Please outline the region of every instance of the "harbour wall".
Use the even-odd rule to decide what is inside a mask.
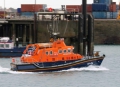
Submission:
[[[94,44],[120,44],[120,21],[115,19],[95,19],[94,24]],[[60,36],[70,37],[74,37],[77,33],[78,25],[78,21],[59,21],[59,27],[58,27],[60,34]],[[49,34],[47,30],[46,25],[49,23],[44,21],[42,22],[38,22],[38,39],[39,43],[41,41],[46,41],[49,39],[46,37],[49,37]]]
[[[120,44],[120,20],[112,19],[113,20],[109,19],[107,20],[95,20],[94,25],[94,30],[95,28],[94,33],[94,43],[97,44]]]
[[[36,39],[32,36],[36,35],[37,37],[37,42],[48,42],[49,40],[50,35],[49,30],[49,24],[52,24],[52,22],[55,30],[56,27],[60,33],[61,38],[62,37],[66,37],[66,44],[71,39],[67,39],[67,38],[76,37],[78,29],[78,21],[62,20],[53,23],[54,22],[50,21],[42,21],[38,20],[36,24],[37,33],[33,34],[34,30],[34,20],[11,20],[9,19],[7,23],[0,23],[0,37],[6,37],[4,36],[12,37],[14,34],[14,40],[16,40],[16,36],[19,40],[19,42],[21,42],[26,43],[24,42],[34,43],[34,39]],[[120,20],[112,19],[95,19],[94,22],[94,44],[120,44]],[[59,27],[55,26],[56,23],[58,26]]]

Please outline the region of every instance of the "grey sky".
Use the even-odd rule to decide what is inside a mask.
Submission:
[[[36,0],[36,3],[39,4],[47,4],[48,7],[59,8],[62,6],[60,5],[65,5],[69,4],[78,5],[82,3],[82,0]],[[6,0],[2,0],[0,1],[0,5],[3,9],[4,7],[4,1],[5,1],[5,7],[7,8],[11,7],[16,8],[20,8],[21,6],[21,4],[34,4],[35,2],[35,0]],[[90,4],[94,1],[92,0],[88,0],[87,3]],[[113,1],[118,3],[120,1],[118,0],[113,0]]]

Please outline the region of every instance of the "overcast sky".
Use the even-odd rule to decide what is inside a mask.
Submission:
[[[62,4],[63,5],[68,5],[73,4],[74,5],[78,5],[82,3],[82,0],[36,0],[36,3],[39,4],[47,4],[47,7],[60,8]],[[16,8],[20,8],[21,6],[21,4],[34,4],[35,2],[35,0],[5,0],[0,0],[0,5],[3,9],[4,7],[4,1],[5,1],[5,7],[7,8],[11,7]],[[89,4],[93,3],[93,0],[87,0],[88,5]],[[117,2],[117,4],[120,0],[113,0],[113,2]]]

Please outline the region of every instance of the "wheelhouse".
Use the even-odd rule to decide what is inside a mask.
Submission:
[[[14,47],[14,42],[12,40],[11,41],[9,37],[3,37],[1,38],[0,39],[0,49],[10,49]]]

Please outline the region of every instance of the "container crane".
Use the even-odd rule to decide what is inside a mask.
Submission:
[[[119,8],[118,12],[117,19],[120,19],[120,0],[119,1]]]

